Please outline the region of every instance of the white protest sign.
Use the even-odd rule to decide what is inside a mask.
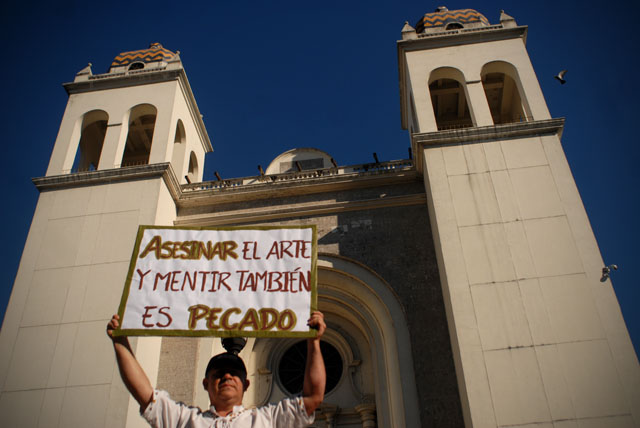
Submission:
[[[140,226],[119,310],[121,327],[115,335],[211,336],[307,337],[316,334],[305,324],[311,312],[316,309],[316,267],[317,255],[315,226],[285,227],[208,228],[184,228],[149,226]]]

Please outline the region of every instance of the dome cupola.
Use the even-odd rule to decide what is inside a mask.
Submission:
[[[112,62],[110,68],[111,72],[124,67],[128,70],[135,70],[147,68],[148,64],[165,62],[166,63],[176,58],[179,53],[175,53],[165,48],[159,43],[151,43],[147,49],[124,52],[117,55]]]
[[[417,23],[415,27],[417,33],[432,33],[455,29],[464,28],[484,27],[491,25],[485,16],[473,9],[462,9],[450,11],[445,6],[440,6],[434,12],[425,14]]]

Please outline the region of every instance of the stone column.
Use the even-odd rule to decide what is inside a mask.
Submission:
[[[492,118],[488,103],[481,80],[475,80],[473,81],[467,81],[466,84],[468,99],[470,113],[475,120],[475,126],[488,126],[493,125],[493,118]]]
[[[369,403],[367,404],[361,404],[355,407],[355,410],[359,413],[362,423],[363,428],[376,428],[376,409],[375,404]]]
[[[326,428],[335,428],[335,417],[338,412],[339,408],[334,405],[322,405],[320,412],[322,416],[325,420]]]
[[[104,140],[98,168],[99,170],[117,168],[121,166],[125,146],[129,130],[129,123],[130,111],[126,111],[124,114],[120,113],[122,117],[121,121],[117,123],[118,113],[108,112],[110,116],[110,121],[108,125]]]

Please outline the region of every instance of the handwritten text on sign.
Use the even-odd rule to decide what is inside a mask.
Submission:
[[[310,335],[306,322],[312,309],[315,309],[315,227],[270,228],[195,229],[163,228],[141,226],[119,312],[122,320],[121,334],[159,335],[278,336]]]

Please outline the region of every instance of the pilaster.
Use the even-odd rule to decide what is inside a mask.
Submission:
[[[466,81],[467,94],[469,101],[469,106],[471,114],[474,119],[475,125],[479,127],[493,125],[493,121],[483,86],[481,80]]]

